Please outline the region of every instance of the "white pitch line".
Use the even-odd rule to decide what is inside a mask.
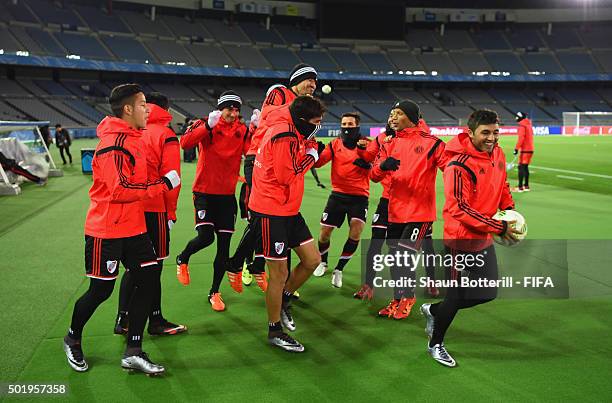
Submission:
[[[582,181],[585,179],[583,178],[576,177],[561,175],[555,175],[559,178],[568,179],[573,180]]]
[[[555,168],[551,168],[532,165],[530,166],[537,169],[538,169],[557,172],[573,174],[585,176],[589,176],[607,179],[612,179],[612,176],[608,175],[590,173],[577,171],[559,169]]]

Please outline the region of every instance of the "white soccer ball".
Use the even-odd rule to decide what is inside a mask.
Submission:
[[[503,210],[496,213],[492,218],[499,220],[506,221],[517,221],[513,224],[511,224],[513,228],[519,231],[519,234],[516,235],[519,241],[518,243],[511,244],[504,239],[498,235],[493,236],[495,242],[501,245],[508,246],[516,246],[520,242],[526,238],[528,231],[528,227],[526,223],[525,219],[521,214],[514,210]]]
[[[331,86],[326,84],[327,85],[323,85],[323,87],[321,89],[324,94],[330,94],[332,92],[332,88]]]

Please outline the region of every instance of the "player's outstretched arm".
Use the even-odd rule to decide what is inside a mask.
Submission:
[[[211,130],[207,123],[207,118],[199,119],[192,124],[181,137],[180,142],[180,147],[183,149],[190,149],[195,147],[199,144],[203,142],[207,144],[210,138]]]

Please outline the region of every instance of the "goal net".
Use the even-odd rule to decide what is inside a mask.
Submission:
[[[0,121],[0,150],[6,159],[15,160],[15,163],[37,176],[44,178],[51,176],[62,176],[62,171],[57,168],[52,158],[39,130],[39,126],[48,125],[49,122],[24,122]],[[0,165],[0,194],[19,194],[20,190],[19,185],[24,179],[20,176],[6,170]]]
[[[612,112],[597,112],[563,112],[563,135],[612,135]]]

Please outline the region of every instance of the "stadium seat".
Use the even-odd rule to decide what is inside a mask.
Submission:
[[[409,88],[393,87],[389,90],[396,96],[398,100],[403,100],[408,99],[419,104],[424,103],[429,103],[429,100],[416,90]]]
[[[194,43],[190,45],[186,45],[190,52],[197,60],[200,65],[204,67],[222,67],[226,66],[231,67],[235,67],[235,64],[224,51],[222,46],[211,44],[206,44]]]
[[[406,35],[406,40],[409,46],[413,48],[419,49],[423,47],[428,47],[433,49],[442,48],[441,44],[436,40],[435,31],[431,29],[408,29]]]
[[[556,54],[559,61],[566,71],[571,74],[596,74],[600,72],[599,69],[589,54],[585,52],[563,51],[556,52]]]
[[[273,28],[277,31],[287,44],[310,45],[317,44],[318,42],[312,31],[308,30],[301,29],[295,26],[283,24],[276,24]]]
[[[64,96],[70,96],[74,95],[58,82],[51,80],[33,80],[33,83],[40,88],[44,90],[47,94],[51,95]]]
[[[276,31],[272,28],[268,30],[261,24],[256,22],[241,22],[239,25],[252,42],[262,44],[273,44],[284,45],[285,43]]]
[[[506,103],[524,103],[528,100],[524,94],[520,90],[507,88],[496,88],[489,90],[489,94],[499,102]]]
[[[150,17],[142,13],[128,12],[115,13],[115,15],[120,18],[131,28],[133,32],[139,35],[149,35],[163,37],[172,37],[174,36],[166,27],[163,23],[158,20],[154,21],[151,21]]]
[[[0,79],[0,95],[5,97],[10,96],[21,96],[27,94],[21,86],[15,81],[7,79]]]
[[[335,91],[336,95],[340,96],[344,99],[350,103],[359,102],[366,103],[370,103],[374,100],[369,97],[367,93],[359,89],[343,89],[337,88]]]
[[[402,50],[388,50],[387,54],[390,60],[394,65],[397,71],[423,71],[425,66],[422,66],[415,55],[408,51]]]
[[[36,24],[40,22],[39,21],[25,4],[23,1],[17,2],[16,3],[7,1],[0,4],[0,19],[7,22],[12,21],[27,23],[32,23]]]
[[[82,126],[82,121],[77,121],[59,112],[55,109],[38,99],[26,98],[8,98],[6,102],[22,111],[26,112],[32,118],[37,120],[55,122],[62,122],[63,126],[71,127]]]
[[[493,51],[484,52],[484,56],[491,67],[491,71],[506,72],[513,74],[525,74],[527,71],[524,65],[520,59],[514,52]]]
[[[479,52],[463,52],[459,53],[450,53],[452,59],[459,68],[463,74],[471,75],[472,73],[482,71],[491,71],[492,69],[485,59],[483,55]]]
[[[212,36],[199,22],[190,20],[190,19],[172,15],[160,15],[158,19],[167,25],[171,31],[175,34],[176,37],[195,38],[213,40]]]
[[[0,101],[0,120],[6,120],[10,121],[17,120],[27,120],[29,119],[26,115],[10,105],[1,100]]]
[[[34,41],[26,31],[24,27],[16,26],[11,26],[9,29],[13,36],[18,42],[22,50],[27,50],[30,54],[37,55],[45,55],[46,51]]]
[[[361,52],[357,54],[360,56],[360,57],[366,64],[369,67],[370,71],[374,71],[386,73],[389,71],[395,72],[395,68],[387,58],[385,54],[380,52]]]
[[[557,49],[578,48],[583,47],[583,45],[574,29],[560,26],[554,26],[551,35],[544,35],[544,38],[548,45],[552,49]]]
[[[502,31],[484,29],[479,32],[473,33],[472,32],[471,37],[475,44],[482,50],[508,50],[511,48],[509,43],[506,40]]]
[[[27,3],[32,11],[37,14],[39,20],[45,24],[56,24],[61,26],[80,27],[84,27],[86,26],[78,16],[74,12],[72,7],[68,6],[61,8],[56,5],[60,3],[51,2],[44,0],[27,0]]]
[[[198,65],[195,59],[180,42],[173,40],[155,40],[157,41],[147,40],[142,42],[150,51],[156,55],[158,60],[163,64],[170,63],[184,63],[193,66]]]
[[[302,61],[315,67],[317,71],[334,72],[338,72],[340,69],[338,65],[333,61],[327,52],[323,50],[313,49],[305,49],[296,52],[296,54]]]
[[[69,54],[76,55],[87,58],[96,59],[103,59],[108,60],[113,58],[101,44],[96,37],[86,34],[80,34],[63,32],[59,32],[54,34],[59,41],[67,50]]]
[[[458,68],[451,59],[448,54],[444,53],[423,53],[417,57],[424,66],[427,71],[436,71],[440,74],[459,74],[460,72]]]
[[[149,85],[152,90],[162,93],[169,97],[172,101],[181,99],[182,100],[196,100],[199,98],[197,94],[192,91],[189,87],[179,83],[164,83],[154,82]]]
[[[371,122],[375,123],[386,124],[388,118],[391,105],[357,102],[352,105],[362,114],[362,122]]]
[[[435,105],[423,103],[419,105],[423,117],[428,124],[429,125],[453,125],[457,124],[457,121],[439,109]]]
[[[342,71],[353,73],[365,73],[369,72],[369,69],[357,55],[351,51],[347,50],[339,49],[330,49],[329,53],[339,66]]]
[[[26,33],[44,50],[47,55],[58,56],[62,57],[68,55],[67,51],[63,48],[51,34],[39,28],[26,27]]]
[[[251,40],[244,34],[239,25],[229,25],[220,20],[212,19],[204,19],[200,21],[217,41],[229,43],[250,44]]]
[[[599,64],[605,72],[609,73],[612,72],[612,50],[595,50],[597,51],[593,51],[593,55],[596,59]]]
[[[96,31],[120,33],[131,33],[132,31],[125,25],[121,19],[117,18],[113,15],[109,15],[108,13],[100,8],[85,6],[73,5],[73,7],[78,14],[84,19],[92,30]]]
[[[585,47],[592,49],[612,48],[612,44],[610,42],[610,38],[612,38],[612,28],[609,24],[601,25],[596,25],[590,24],[582,27],[583,28],[579,31],[579,35]]]
[[[443,36],[436,34],[436,38],[445,50],[476,50],[476,46],[472,40],[470,36],[466,30],[448,29]]]
[[[555,58],[552,54],[544,53],[527,53],[522,56],[522,59],[529,71],[537,71],[544,72],[548,74],[560,74],[565,73]]]
[[[261,52],[264,56],[270,63],[274,69],[286,71],[291,71],[296,64],[300,63],[300,61],[297,57],[292,51],[287,48],[267,48],[261,49]]]
[[[122,61],[143,63],[146,61],[153,62],[157,62],[157,60],[144,46],[141,42],[131,37],[115,35],[100,35],[100,38],[105,45],[112,51],[118,60]]]
[[[523,49],[531,47],[541,48],[546,46],[546,45],[537,29],[529,28],[524,28],[519,26],[515,26],[512,31],[505,33],[506,38],[513,48],[518,49]]]
[[[471,104],[476,104],[480,103],[493,104],[496,102],[485,90],[481,89],[469,88],[462,89],[456,90],[455,89],[454,94],[460,98],[466,103]]]
[[[234,65],[240,68],[257,69],[270,69],[271,67],[270,63],[265,59],[258,49],[250,45],[243,46],[237,45],[226,45],[222,47],[235,62]]]
[[[385,103],[389,107],[399,99],[395,95],[385,88],[366,88],[365,91],[371,99],[378,103]]]
[[[6,53],[13,53],[20,50],[27,50],[23,46],[19,44],[17,40],[12,35],[8,28],[0,27],[0,48]]]
[[[457,106],[439,106],[440,109],[450,116],[455,119],[455,123],[459,125],[466,125],[469,115],[474,111],[471,107],[463,105],[459,105]]]

